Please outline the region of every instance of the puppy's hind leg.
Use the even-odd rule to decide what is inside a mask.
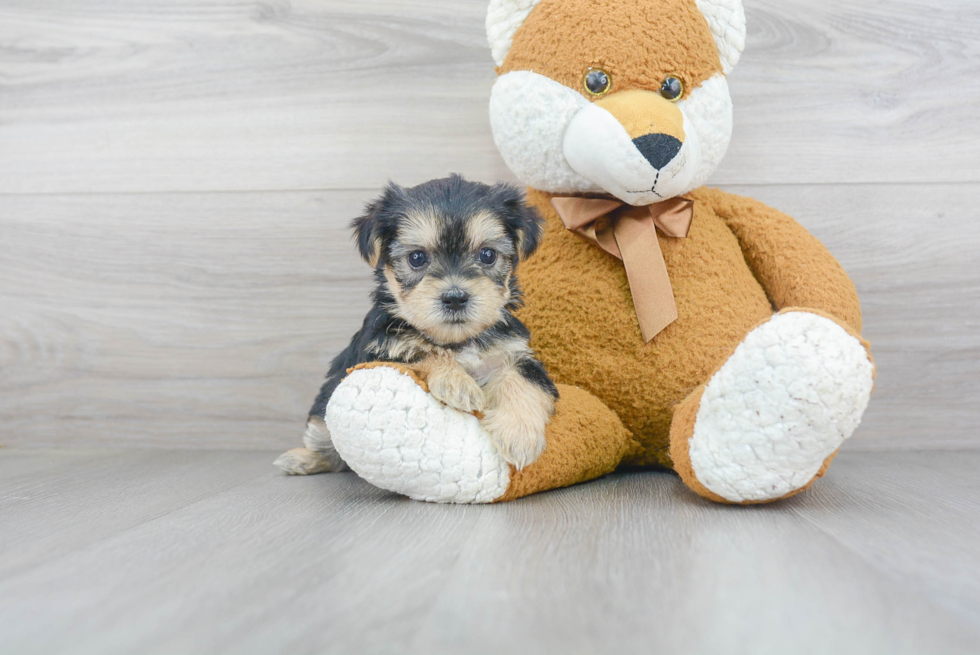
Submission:
[[[310,417],[303,438],[305,448],[296,448],[283,453],[273,464],[290,475],[310,475],[331,472],[339,472],[349,470],[349,468],[339,455],[333,445],[327,426],[322,418]]]

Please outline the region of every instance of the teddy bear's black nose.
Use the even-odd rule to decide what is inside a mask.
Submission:
[[[672,136],[664,134],[649,134],[637,138],[632,141],[640,152],[654,168],[660,170],[670,162],[678,153],[683,145],[681,141]]]
[[[457,288],[453,288],[442,295],[442,301],[446,309],[457,311],[464,309],[469,299],[469,295],[461,289]]]

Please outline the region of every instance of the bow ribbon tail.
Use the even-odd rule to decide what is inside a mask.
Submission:
[[[629,284],[633,303],[644,343],[648,343],[678,318],[676,303],[657,232],[659,230],[670,238],[684,238],[688,236],[693,217],[694,201],[686,198],[674,198],[647,206],[630,206],[614,199],[578,197],[555,197],[550,201],[565,227],[600,247],[604,251],[623,261]]]
[[[631,290],[639,325],[644,342],[649,342],[679,317],[670,279],[657,234],[657,228],[648,211],[645,216],[627,220],[620,219],[615,221],[613,234],[620,251]]]

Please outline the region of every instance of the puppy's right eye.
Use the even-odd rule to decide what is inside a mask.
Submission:
[[[423,251],[415,251],[409,254],[408,259],[410,266],[415,269],[419,269],[425,266],[428,262],[428,255]]]

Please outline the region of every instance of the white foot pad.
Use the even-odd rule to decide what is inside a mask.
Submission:
[[[707,385],[700,404],[690,445],[690,460],[697,479],[711,491],[732,502],[775,500],[809,484],[825,461],[855,431],[868,404],[873,385],[874,368],[863,345],[833,321],[815,314],[795,312],[776,316],[750,333]]]
[[[358,475],[373,485],[422,501],[445,503],[488,503],[502,496],[509,486],[510,466],[498,455],[476,417],[447,407],[433,398],[408,376],[392,368],[379,367],[355,371],[349,375],[334,392],[326,411],[326,422],[338,453]]]

